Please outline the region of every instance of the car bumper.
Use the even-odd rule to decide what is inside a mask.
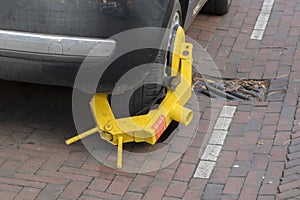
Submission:
[[[97,55],[92,55],[99,57],[106,57],[112,54],[116,46],[116,41],[109,39],[100,39],[96,38],[76,37],[45,34],[29,33],[27,32],[0,30],[0,55],[6,57],[22,58],[25,59],[46,61],[65,62],[82,62],[84,58],[86,58],[96,46],[101,46],[101,51],[97,51]]]

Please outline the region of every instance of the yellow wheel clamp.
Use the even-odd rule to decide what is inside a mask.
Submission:
[[[192,51],[193,47],[192,44],[185,42],[185,34],[182,27],[178,27],[175,38],[172,59],[172,77],[180,77],[180,82],[174,90],[168,89],[167,93],[164,99],[157,109],[149,111],[149,113],[145,115],[116,119],[115,118],[108,101],[108,94],[96,94],[93,98],[90,104],[91,108],[97,127],[67,140],[66,143],[68,145],[78,141],[99,131],[101,138],[113,144],[118,146],[117,168],[122,168],[122,153],[123,143],[136,142],[145,142],[154,145],[166,129],[172,120],[188,125],[191,121],[193,117],[193,110],[183,107],[190,98],[192,93]]]

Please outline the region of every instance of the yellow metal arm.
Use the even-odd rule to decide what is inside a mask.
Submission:
[[[74,137],[67,140],[66,141],[65,143],[68,145],[72,144],[80,140],[93,134],[98,132],[98,128],[97,127],[90,130],[80,134]]]

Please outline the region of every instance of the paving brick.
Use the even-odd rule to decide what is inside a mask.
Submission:
[[[82,195],[83,196],[92,197],[92,199],[96,198],[96,199],[113,200],[121,200],[122,198],[123,197],[118,195],[106,193],[97,191],[89,190],[85,190]]]
[[[97,172],[96,170],[91,170],[84,168],[78,168],[65,166],[61,166],[58,171],[64,173],[70,174],[74,174],[93,177],[101,176],[102,174],[100,170],[102,169],[98,168]],[[112,180],[111,175],[110,177],[108,173],[107,175],[107,179]]]
[[[149,186],[152,182],[153,181],[153,177],[142,175],[137,175],[137,176],[134,180],[129,188],[130,192],[131,191],[142,193],[145,193],[147,190]]]
[[[298,197],[300,194],[300,190],[298,189],[291,189],[291,190],[281,193],[277,195],[279,198],[280,199],[288,199],[294,197]]]
[[[275,199],[274,195],[261,195],[263,196],[258,196],[257,200],[274,200]]]
[[[300,182],[300,180],[296,180],[294,181],[288,182],[290,183],[281,184],[279,187],[280,192],[282,192],[292,189],[290,188],[295,188],[299,186]]]
[[[3,191],[8,191],[12,192],[17,193],[23,188],[19,186],[16,186],[5,184],[0,183],[0,190]]]
[[[181,198],[169,197],[163,197],[162,200],[181,200]]]
[[[111,181],[109,180],[104,179],[99,177],[95,178],[94,178],[92,182],[90,184],[88,188],[92,190],[94,190],[102,192],[106,191],[106,190],[111,183]]]
[[[288,160],[290,161],[295,159],[299,159],[300,157],[299,153],[297,152],[293,152],[295,153],[289,153],[287,156]]]
[[[30,133],[34,130],[32,128],[26,127],[23,125],[25,124],[20,121],[9,121],[11,122],[6,121],[5,122],[1,122],[0,125],[1,129],[4,130],[14,131],[16,136],[17,134],[16,132],[22,133],[22,135],[26,136],[19,140],[20,141],[18,142],[23,141],[27,138],[28,135],[25,133]],[[13,137],[15,138],[11,140],[13,143],[17,141],[18,139],[16,140],[17,137]],[[8,143],[10,143],[9,141]]]
[[[6,140],[10,137],[7,135],[1,135],[0,133],[0,143],[1,145],[6,142]]]
[[[266,154],[270,152],[272,148],[273,140],[270,140],[262,139],[260,140],[259,140],[256,146],[255,153]]]
[[[72,174],[66,173],[56,172],[43,170],[39,170],[36,174],[36,175],[48,177],[58,178],[62,178],[70,180],[75,180],[85,182],[90,182],[92,179],[92,177],[85,176],[76,174]]]
[[[248,122],[250,117],[250,113],[248,112],[242,112],[240,111],[236,113],[234,118],[233,121],[233,122],[240,123],[246,123]]]
[[[271,114],[266,113],[265,116],[263,123],[264,124],[273,124],[273,125],[277,124],[279,118],[279,114],[275,113],[269,113]]]
[[[123,196],[125,193],[130,184],[131,184],[132,180],[131,178],[120,176],[116,176],[113,181],[110,185],[108,189],[107,188],[107,192],[109,192],[109,193],[118,195]]]
[[[199,156],[199,148],[188,147],[184,154],[183,158],[182,159],[183,162],[196,164],[197,162],[198,164]]]
[[[41,169],[43,169],[51,171],[57,171],[62,165],[66,160],[68,156],[68,155],[55,154],[53,155],[42,165]]]
[[[74,200],[72,199],[78,199],[81,194],[86,188],[88,185],[88,183],[77,181],[71,181],[65,188],[63,192],[63,193],[60,194],[59,198]]]
[[[297,132],[292,134],[292,138],[294,138],[292,139],[300,137],[300,131]]]
[[[291,145],[288,149],[290,153],[299,152],[300,150],[300,144],[296,144],[298,145]]]
[[[197,191],[189,190],[190,189],[186,190],[186,191],[183,197],[183,200],[201,199],[202,193],[202,191]]]
[[[184,181],[189,181],[192,176],[193,176],[196,166],[195,164],[181,163],[178,168],[175,174],[174,178],[175,180]]]
[[[75,151],[69,155],[67,160],[64,163],[64,165],[74,167],[81,167],[81,166],[87,157],[88,157],[88,153],[85,151],[79,152],[81,151]]]
[[[252,187],[259,187],[264,179],[264,177],[265,171],[263,170],[253,170],[249,171],[249,172],[246,177],[245,182],[244,184],[245,188],[249,186]]]
[[[233,136],[228,136],[225,141],[224,143],[223,150],[227,150],[234,151],[238,150],[242,143],[243,138],[241,137],[236,137],[238,136],[232,137]]]
[[[15,193],[7,191],[0,191],[0,194],[1,198],[5,199],[6,200],[13,200],[14,198],[17,194],[18,193]]]
[[[238,200],[239,196],[237,195],[232,195],[225,194],[221,195],[221,198],[219,199],[224,200]]]
[[[93,197],[87,196],[82,196],[78,199],[81,200],[99,200],[100,198]]]
[[[0,168],[0,176],[3,177],[9,177],[13,176],[20,167],[22,164],[22,162],[15,160],[11,160],[9,159],[4,162],[4,163]]]
[[[153,180],[153,184],[158,185],[165,185],[169,183],[173,178],[174,175],[176,171],[173,169],[161,169],[155,176]]]
[[[280,161],[284,162],[286,159],[287,150],[286,147],[282,146],[273,146],[271,150],[271,156],[272,156],[270,160],[271,161]]]
[[[277,193],[278,191],[278,189],[279,181],[270,181],[266,180],[264,184],[263,183],[260,189],[259,194],[260,195],[273,195]]]
[[[222,193],[224,186],[225,185],[215,184],[210,184],[210,183],[206,185],[205,191],[203,197],[203,199],[219,199]]]
[[[251,163],[251,168],[255,169],[259,169],[261,170],[266,169],[268,164],[269,158],[269,156],[265,154],[254,154],[253,159]]]
[[[22,189],[15,198],[15,200],[30,200],[35,199],[40,192],[41,191],[40,189],[32,188],[26,188],[26,187]]]
[[[232,167],[236,157],[236,152],[230,151],[221,151],[219,158],[217,162],[217,165],[221,167]]]
[[[165,194],[167,196],[182,198],[184,194],[187,187],[187,183],[185,182],[175,181],[171,181],[171,182]]]
[[[255,199],[257,198],[258,190],[259,192],[259,187],[255,186],[257,187],[251,186],[253,187],[243,187],[239,197],[241,199]]]
[[[288,132],[277,132],[275,138],[274,145],[284,145],[288,144],[290,140],[290,135],[292,135]]]
[[[297,166],[298,165],[300,165],[300,159],[295,159],[293,160],[288,161],[285,163],[285,167],[286,169]]]
[[[237,161],[233,164],[237,167],[233,167],[231,170],[230,177],[246,177],[247,174],[249,170],[250,166],[250,162],[248,161]]]
[[[284,173],[284,176],[292,175],[293,174],[297,174],[295,173],[299,172],[300,168],[300,166],[295,166],[284,170],[283,175]]]
[[[281,185],[285,185],[284,184],[299,180],[300,176],[299,174],[290,174],[292,175],[285,176],[280,179],[281,183]]]
[[[20,173],[22,173],[33,174],[37,172],[37,171],[41,166],[45,160],[44,159],[30,158],[18,169],[19,174]]]
[[[262,125],[262,121],[259,119],[250,119],[247,125],[246,126],[246,130],[251,131],[257,131],[261,130]]]
[[[228,135],[233,136],[235,135],[240,136],[244,135],[245,131],[245,124],[239,123],[231,123],[231,124]]]
[[[242,148],[243,147],[247,145],[255,146],[257,143],[258,138],[262,135],[261,134],[259,131],[248,131],[244,133],[244,137],[243,146],[240,147],[241,150]]]
[[[178,167],[181,161],[181,156],[183,156],[178,153],[174,153],[170,152],[166,155],[169,155],[164,160],[162,164],[162,166],[166,166],[167,169],[176,170]],[[156,172],[152,172],[153,174]],[[160,168],[159,166],[158,168]]]
[[[189,189],[193,191],[204,191],[204,189],[208,181],[209,180],[205,179],[192,178],[189,183],[188,186]]]
[[[222,45],[232,47],[234,45],[236,38],[232,37],[230,37],[226,36],[226,38],[225,36],[222,42]]]
[[[224,167],[220,167],[216,166],[214,169],[214,170],[210,179],[211,182],[217,184],[225,184],[229,176],[231,168],[227,167],[226,168]]]
[[[36,198],[38,200],[44,200],[57,199],[62,191],[63,191],[64,187],[65,186],[61,185],[49,183],[39,194]]]
[[[47,158],[49,157],[51,153],[49,152],[42,152],[36,149],[32,149],[16,148],[11,148],[10,146],[4,148],[3,152],[0,153],[1,157],[8,158],[9,158],[13,160],[17,160],[26,161],[29,157],[40,158]]]
[[[63,178],[53,177],[49,177],[38,175],[34,175],[26,174],[16,173],[12,178],[19,179],[27,181],[32,181],[44,183],[59,184],[65,185],[66,184],[70,181]]]
[[[143,196],[143,194],[131,192],[126,192],[126,193],[123,198],[125,200],[141,200]]]
[[[0,183],[12,185],[26,187],[34,188],[38,188],[40,189],[44,188],[46,184],[44,183],[43,183],[36,181],[28,181],[22,180],[11,178],[4,178],[0,177]]]
[[[240,149],[237,153],[236,160],[239,161],[248,161],[252,159],[253,153],[254,148],[251,148],[250,146],[250,148],[243,150],[245,149]],[[253,150],[251,151],[249,151],[249,149]]]
[[[148,189],[143,198],[145,200],[162,199],[163,196],[167,188],[165,187],[167,186],[157,186],[151,185]]]
[[[244,182],[244,178],[233,177],[229,177],[227,182],[226,183],[223,193],[226,194],[237,194],[237,196],[240,192]]]

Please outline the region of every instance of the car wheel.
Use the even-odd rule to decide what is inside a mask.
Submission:
[[[160,100],[164,98],[166,92],[166,88],[162,85],[158,84],[152,84],[153,82],[162,83],[164,76],[166,70],[159,67],[152,67],[147,78],[145,82],[151,82],[151,84],[146,84],[139,88],[134,91],[130,99],[129,104],[129,114],[128,111],[128,107],[124,106],[123,103],[126,102],[126,95],[120,95],[114,96],[114,105],[116,112],[113,111],[116,118],[128,117],[128,115],[133,116],[142,115],[148,113],[151,108],[157,103],[160,103]],[[172,30],[177,26],[182,24],[181,17],[182,10],[180,5],[179,0],[175,0],[175,5],[171,16],[171,20],[168,25],[168,28]],[[168,53],[161,51],[159,51],[156,58],[155,62],[167,66],[168,60]],[[171,40],[172,36],[170,35],[168,39],[167,45],[167,49],[170,49]]]
[[[222,15],[226,14],[229,10],[232,0],[208,0],[206,4],[204,6],[202,10],[202,12],[210,14],[218,15]]]

